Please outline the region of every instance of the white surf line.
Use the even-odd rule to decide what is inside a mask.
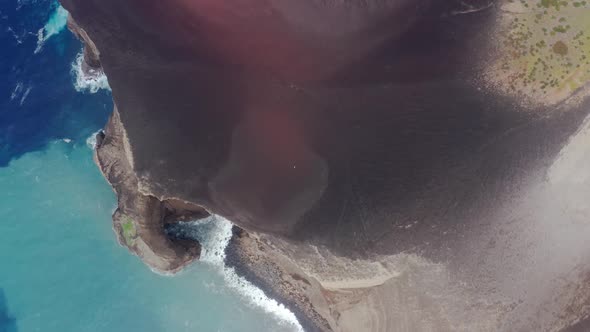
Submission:
[[[98,130],[90,135],[86,140],[86,143],[89,149],[94,150],[96,149],[97,141],[96,136],[103,130],[101,129]]]
[[[72,64],[71,68],[71,72],[74,79],[74,87],[76,91],[81,92],[97,93],[99,90],[103,89],[111,91],[108,81],[107,77],[102,70],[98,70],[89,68],[86,73],[83,69],[84,56],[82,50],[76,57]]]
[[[304,330],[293,312],[275,300],[268,297],[264,292],[242,277],[237,274],[234,268],[225,265],[225,260],[226,256],[225,251],[232,237],[232,226],[231,222],[220,216],[213,215],[207,218],[191,222],[191,226],[199,226],[189,228],[189,235],[198,239],[202,247],[200,261],[214,266],[223,277],[228,286],[242,296],[253,305],[272,315],[278,319],[280,323],[295,330],[293,331],[303,332]]]

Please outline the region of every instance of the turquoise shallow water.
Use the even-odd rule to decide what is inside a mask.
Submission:
[[[0,149],[0,332],[95,332],[266,331],[293,331],[294,327],[277,318],[291,315],[255,288],[241,280],[216,257],[204,250],[209,262],[197,262],[175,277],[159,276],[117,243],[111,227],[111,215],[116,205],[116,197],[94,164],[91,149],[86,142],[88,135],[104,125],[112,108],[111,95],[103,90],[109,86],[105,77],[80,78],[79,59],[81,45],[65,29],[65,13],[54,0],[13,0],[0,2]],[[226,239],[229,224],[225,221],[210,234],[204,234],[209,247],[219,251]]]
[[[234,290],[229,289],[214,267],[204,264],[195,264],[186,271],[174,277],[165,277],[153,273],[135,257],[118,245],[112,232],[110,217],[115,205],[115,196],[92,162],[90,150],[84,142],[65,142],[60,140],[49,144],[46,150],[26,154],[0,170],[0,251],[2,255],[0,286],[4,291],[9,314],[16,319],[18,331],[267,331],[288,330],[259,308],[254,308]]]

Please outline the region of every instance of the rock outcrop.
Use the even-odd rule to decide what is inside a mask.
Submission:
[[[116,106],[104,130],[96,134],[95,160],[100,169],[115,191],[118,198],[118,207],[113,215],[113,228],[121,245],[126,247],[133,253],[140,257],[149,267],[158,272],[167,274],[177,272],[199,257],[201,247],[198,242],[185,239],[178,239],[165,236],[164,231],[167,224],[199,219],[209,215],[207,211],[199,206],[173,198],[161,199],[140,191],[138,179],[133,170],[133,159],[127,136]],[[90,76],[102,73],[99,50],[84,29],[80,27],[70,14],[68,18],[68,29],[84,44],[82,71],[84,75]]]
[[[113,217],[119,240],[158,271],[177,271],[199,255],[197,243],[167,237],[165,223],[193,219],[214,212],[241,227],[228,250],[228,264],[291,307],[310,331],[559,331],[590,315],[590,291],[584,286],[590,274],[589,214],[583,199],[590,194],[587,128],[590,107],[583,97],[584,87],[577,87],[558,105],[522,103],[523,95],[490,88],[484,78],[497,57],[505,55],[494,34],[501,34],[503,1],[445,2],[398,0],[379,1],[251,0],[234,3],[217,1],[61,0],[79,24],[77,31],[90,47],[88,62],[101,65],[108,77],[117,107],[98,143],[97,162],[119,196],[119,208]]]
[[[100,59],[100,55],[99,51],[94,43],[90,38],[84,29],[79,26],[75,21],[71,15],[69,15],[67,20],[67,24],[68,28],[84,45],[84,54],[83,71],[87,72],[91,69],[97,70],[101,69]]]
[[[199,257],[200,247],[197,242],[166,237],[164,231],[166,223],[182,222],[201,218],[209,214],[201,207],[174,199],[159,199],[151,195],[140,192],[137,179],[132,167],[132,159],[129,149],[129,144],[116,107],[105,129],[97,135],[96,160],[102,172],[117,194],[118,198],[118,207],[113,216],[114,228],[120,244],[125,246],[132,252],[137,255],[149,266],[159,272],[166,273],[176,272]]]

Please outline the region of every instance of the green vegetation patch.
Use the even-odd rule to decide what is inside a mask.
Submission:
[[[519,3],[521,10],[504,13],[507,20],[500,34],[501,41],[504,52],[497,67],[502,71],[501,76],[506,84],[509,91],[534,97],[558,99],[554,96],[566,96],[590,81],[590,2],[566,0],[506,0],[513,5]]]
[[[134,223],[132,219],[126,216],[124,216],[121,225],[123,233],[123,236],[127,245],[130,246],[134,245],[137,234],[136,229]]]

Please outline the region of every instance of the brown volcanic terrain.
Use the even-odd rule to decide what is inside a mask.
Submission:
[[[584,199],[590,192],[587,128],[588,102],[525,105],[526,90],[506,95],[503,90],[482,88],[481,80],[504,54],[497,41],[504,2],[482,1],[435,2],[402,0],[344,1],[245,0],[232,2],[201,0],[153,1],[61,0],[84,32],[77,34],[96,47],[117,107],[97,151],[98,163],[120,197],[115,222],[121,241],[153,268],[173,272],[198,256],[198,245],[165,236],[164,225],[212,213],[225,217],[246,231],[231,241],[229,260],[242,273],[291,307],[310,330],[364,331],[558,331],[587,316],[590,294],[583,285],[588,275],[590,212]]]

